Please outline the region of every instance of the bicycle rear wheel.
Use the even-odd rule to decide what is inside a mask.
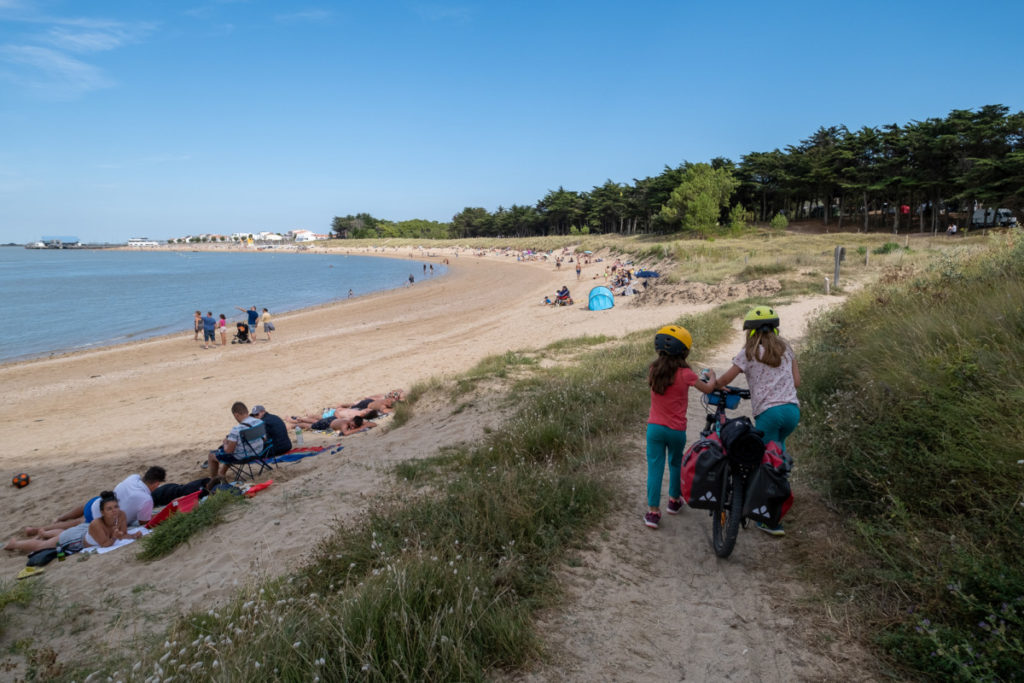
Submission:
[[[723,558],[728,558],[734,548],[737,538],[742,515],[743,499],[743,482],[742,477],[738,475],[734,476],[732,468],[726,464],[719,501],[719,507],[712,511],[713,525],[712,541],[714,550],[717,556]]]

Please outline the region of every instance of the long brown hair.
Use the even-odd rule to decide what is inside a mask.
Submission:
[[[663,351],[658,351],[658,357],[650,366],[648,376],[648,382],[651,389],[658,394],[664,394],[667,389],[673,382],[677,371],[681,368],[690,368],[686,360],[689,350],[684,345],[682,354],[670,355]]]
[[[758,361],[771,367],[779,367],[784,356],[789,347],[787,343],[773,331],[757,331],[747,337],[745,345],[745,355],[748,361]],[[757,357],[757,350],[760,345],[762,349],[761,358]]]

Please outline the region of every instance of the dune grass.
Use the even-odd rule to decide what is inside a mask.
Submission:
[[[25,606],[32,602],[40,593],[41,584],[38,579],[26,581],[0,579],[0,635],[4,631],[8,621],[8,617],[4,613],[8,606],[16,605]]]
[[[804,417],[796,440],[806,463],[820,476],[831,499],[846,513],[855,548],[834,566],[843,594],[854,596],[865,629],[905,675],[944,680],[1012,680],[1019,677],[1024,656],[1024,494],[1024,424],[1020,416],[1024,398],[1024,241],[1013,237],[999,240],[985,253],[949,252],[925,268],[862,293],[815,324],[808,349],[802,356]]]
[[[196,533],[222,522],[228,506],[245,502],[243,498],[230,492],[221,491],[207,497],[189,513],[173,515],[139,540],[142,547],[136,556],[142,560],[153,560],[166,556],[179,546],[188,542]]]

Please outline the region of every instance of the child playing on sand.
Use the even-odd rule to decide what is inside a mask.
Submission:
[[[717,386],[725,386],[741,372],[746,374],[751,396],[752,409],[757,429],[764,431],[764,442],[776,441],[785,453],[785,438],[793,432],[800,419],[799,403],[796,390],[800,383],[800,375],[795,355],[789,344],[778,335],[779,317],[770,306],[758,306],[747,313],[744,319],[743,329],[748,332],[744,347],[733,359],[733,364],[717,381]],[[774,529],[758,521],[757,527],[772,535],[781,536],[785,533],[781,524]]]
[[[694,386],[704,393],[711,393],[715,384],[714,372],[707,381],[700,380],[685,361],[692,346],[692,337],[686,329],[675,325],[669,325],[658,330],[654,342],[658,357],[649,367],[648,381],[651,391],[651,403],[646,436],[647,476],[647,501],[649,509],[644,518],[645,525],[656,530],[661,520],[660,497],[666,457],[668,453],[669,483],[669,499],[666,510],[671,514],[677,514],[682,507],[680,478],[682,457],[686,439],[686,417],[689,387]]]

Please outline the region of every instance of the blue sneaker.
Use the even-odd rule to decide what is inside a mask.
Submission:
[[[761,522],[757,522],[756,527],[761,530],[770,535],[778,537],[784,536],[785,532],[782,524],[780,522],[778,526],[773,528]]]

